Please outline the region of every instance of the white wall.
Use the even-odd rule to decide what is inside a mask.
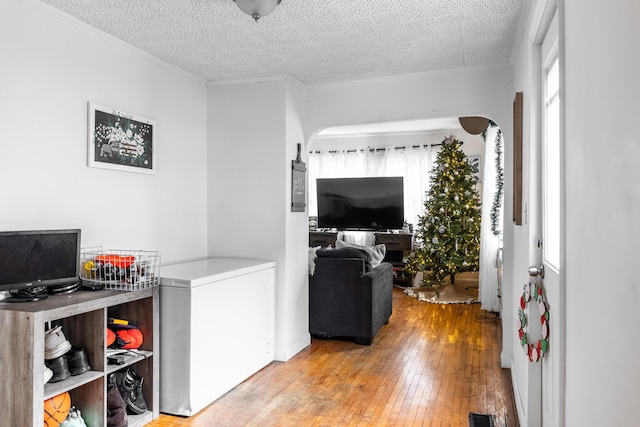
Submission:
[[[276,261],[276,360],[287,360],[311,343],[308,328],[308,280],[307,276],[308,214],[290,212],[291,162],[296,158],[298,142],[302,142],[301,118],[304,110],[304,92],[299,85],[282,79],[268,82],[209,86],[208,94],[209,112],[208,116],[209,136],[208,220],[209,226],[208,248],[209,256],[234,256],[266,259]]]
[[[297,158],[297,145],[301,144],[301,159],[308,165],[308,158],[303,149],[304,145],[303,128],[305,113],[306,90],[303,86],[293,81],[287,81],[286,92],[286,152],[284,162],[284,166],[287,171],[285,182],[281,189],[285,192],[286,200],[285,206],[286,230],[286,254],[287,266],[285,274],[285,280],[288,285],[282,299],[284,309],[283,322],[286,327],[282,332],[288,345],[279,360],[287,360],[309,345],[310,341],[308,314],[308,216],[308,203],[304,212],[291,213],[290,209],[291,199],[291,161]]]
[[[640,86],[636,83],[640,72],[640,52],[633,41],[639,40],[640,4],[635,0],[621,0],[605,3],[593,1],[564,0],[564,17],[561,21],[561,31],[564,35],[565,58],[566,194],[566,409],[567,426],[605,425],[638,426],[637,386],[640,382],[640,366],[638,362],[640,343],[638,339],[640,280],[638,265],[640,226],[640,174],[636,159],[640,158],[640,139],[635,125],[640,114]]]
[[[364,81],[347,84],[321,85],[309,87],[307,95],[307,120],[305,126],[305,136],[306,140],[317,131],[332,126],[363,124],[431,118],[442,118],[478,115],[488,117],[498,123],[506,134],[511,135],[512,72],[511,66],[504,68],[462,71],[445,73],[432,73],[394,78]]]
[[[206,92],[202,82],[182,75],[159,61],[100,33],[40,3],[28,1],[4,0],[0,4],[0,80],[2,87],[0,94],[0,230],[59,228],[82,228],[82,246],[102,245],[106,248],[139,249],[159,249],[164,263],[206,256]],[[88,100],[133,114],[156,120],[157,175],[149,175],[92,168],[87,168],[87,104]]]

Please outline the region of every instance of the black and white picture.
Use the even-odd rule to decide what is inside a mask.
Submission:
[[[91,103],[89,105],[88,166],[149,174],[155,174],[154,147],[154,133],[155,121],[129,114],[110,108]]]

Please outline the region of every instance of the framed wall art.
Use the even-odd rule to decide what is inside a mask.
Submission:
[[[154,157],[155,143],[154,139],[155,121],[89,102],[88,107],[89,122],[88,127],[88,166],[93,167],[149,174],[155,174],[156,164]]]
[[[513,140],[514,147],[513,148],[513,221],[515,225],[522,225],[522,147],[523,125],[523,93],[518,91],[515,95],[513,107],[513,129],[514,133]]]
[[[306,167],[305,163],[301,161],[301,144],[298,142],[297,151],[297,159],[292,161],[292,173],[291,196],[291,212],[304,212],[306,208]]]

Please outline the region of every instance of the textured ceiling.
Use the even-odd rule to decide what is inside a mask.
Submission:
[[[286,74],[307,85],[350,81],[449,69],[491,67],[508,64],[527,0],[285,0],[269,15],[256,22],[238,9],[233,0],[41,0],[46,3],[100,30],[209,82],[262,79]]]

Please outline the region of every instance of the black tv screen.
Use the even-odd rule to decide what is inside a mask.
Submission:
[[[404,221],[404,204],[403,177],[365,177],[361,178],[318,178],[316,182],[317,192],[318,228],[335,228],[341,230],[382,230],[401,229]]]
[[[74,229],[70,230],[52,230],[10,231],[0,232],[0,291],[15,290],[28,287],[58,285],[79,282],[80,244],[80,229]]]

